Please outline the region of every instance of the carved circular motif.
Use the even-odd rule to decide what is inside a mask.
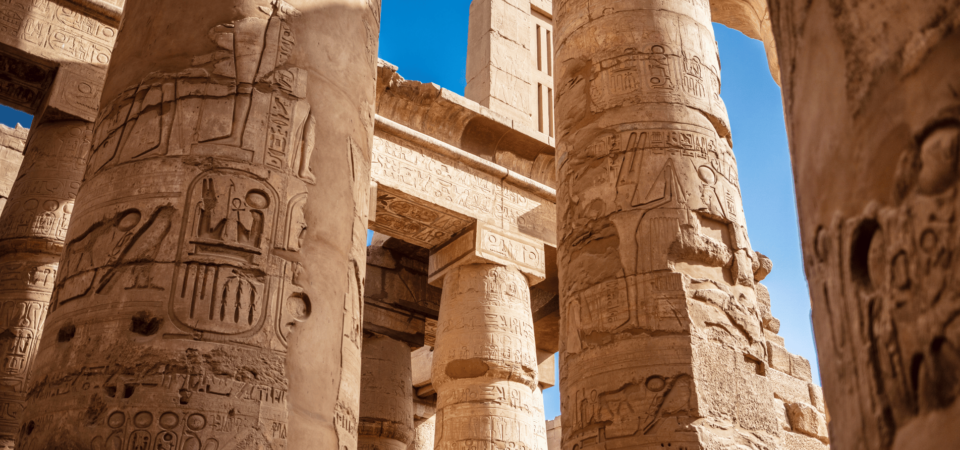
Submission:
[[[701,180],[709,185],[713,185],[716,181],[716,175],[712,169],[706,166],[701,166],[698,170],[698,174]]]
[[[162,428],[167,429],[171,429],[175,427],[179,424],[179,417],[176,413],[170,412],[165,412],[160,416],[159,423]]]
[[[206,419],[203,415],[197,414],[191,414],[187,419],[186,423],[188,428],[195,431],[199,430],[204,428],[206,424]]]
[[[938,238],[935,232],[931,230],[927,229],[922,233],[920,242],[921,246],[925,251],[929,252],[935,249],[938,243]]]
[[[118,428],[124,425],[125,421],[125,413],[118,411],[116,411],[109,416],[107,422],[110,427],[114,428]]]
[[[267,194],[261,191],[257,190],[250,190],[247,194],[245,199],[248,205],[253,208],[260,209],[265,209],[269,206],[270,202]]]
[[[141,219],[141,215],[139,211],[133,210],[134,211],[127,212],[121,219],[117,227],[121,231],[128,231],[137,225]]]
[[[56,210],[60,207],[59,202],[58,202],[54,200],[46,200],[43,205],[45,210],[51,212]]]
[[[142,411],[135,415],[134,420],[134,425],[139,428],[143,428],[147,427],[152,424],[153,418],[152,414],[150,412]]]
[[[660,376],[652,376],[646,380],[646,386],[650,391],[655,392],[659,392],[664,389],[666,384],[664,378]]]
[[[32,210],[36,209],[39,205],[39,201],[35,199],[30,199],[23,203],[23,210]]]
[[[298,321],[302,321],[309,317],[311,309],[310,303],[307,298],[300,296],[292,296],[287,298],[286,305],[287,309],[293,318]]]

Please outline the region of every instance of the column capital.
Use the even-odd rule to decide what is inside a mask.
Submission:
[[[428,284],[442,288],[444,276],[452,269],[461,265],[485,263],[502,265],[516,268],[525,275],[531,287],[546,279],[544,243],[511,232],[482,222],[478,222],[458,237],[436,250],[431,251],[429,261]]]

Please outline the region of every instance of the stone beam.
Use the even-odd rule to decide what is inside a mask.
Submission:
[[[545,280],[545,255],[542,243],[478,222],[475,227],[470,229],[441,248],[431,252],[429,269],[428,282],[437,287],[443,287],[443,277],[458,266],[472,264],[497,264],[507,266],[514,266],[527,277],[530,287]]]
[[[556,239],[556,220],[555,191],[549,187],[419,132],[378,115],[373,148],[371,176],[378,185],[376,221],[370,223],[371,229],[428,249],[444,244],[475,221],[485,223],[555,247]]]

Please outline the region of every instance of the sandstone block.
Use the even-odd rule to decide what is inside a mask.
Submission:
[[[787,403],[786,407],[792,431],[816,438],[824,443],[828,442],[826,422],[823,416],[811,406],[803,403]]]
[[[790,374],[797,378],[808,382],[812,381],[812,369],[809,361],[801,356],[792,354],[790,354]]]
[[[791,368],[792,360],[792,355],[783,347],[772,342],[767,342],[767,347],[770,367],[788,374],[792,374]]]
[[[388,269],[394,269],[397,267],[397,263],[390,251],[380,246],[371,246],[373,245],[367,247],[367,264]]]

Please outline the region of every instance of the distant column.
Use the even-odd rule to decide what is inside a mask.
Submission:
[[[19,125],[15,128],[11,128],[4,125],[0,124],[0,212],[1,214],[8,200],[13,185],[18,173],[23,160],[23,152],[25,148],[25,143],[29,130]]]
[[[40,124],[31,131],[24,154],[24,158],[11,190],[8,204],[0,216],[0,331],[0,360],[3,364],[0,373],[0,383],[7,388],[0,391],[0,404],[4,412],[0,417],[0,435],[14,436],[18,431],[20,416],[25,406],[28,374],[38,346],[57,274],[68,226],[74,207],[74,201],[82,179],[87,155],[90,149],[93,124],[82,121],[61,121]]]
[[[79,448],[166,449],[302,448],[356,449],[358,434],[361,351],[361,319],[379,9],[377,0],[172,0],[129,3],[112,57],[83,184],[79,192],[46,327],[46,338],[41,342],[20,435],[23,449]]]
[[[363,339],[361,388],[360,397],[360,417],[358,450],[405,450],[414,439],[414,427],[413,394],[410,349],[408,344],[383,336],[367,335]]]
[[[434,387],[437,392],[437,418],[435,444],[437,450],[468,448],[521,448],[546,450],[542,411],[538,414],[536,407],[537,365],[528,281],[520,271],[514,268],[495,264],[471,264],[455,267],[444,278],[432,377]]]

